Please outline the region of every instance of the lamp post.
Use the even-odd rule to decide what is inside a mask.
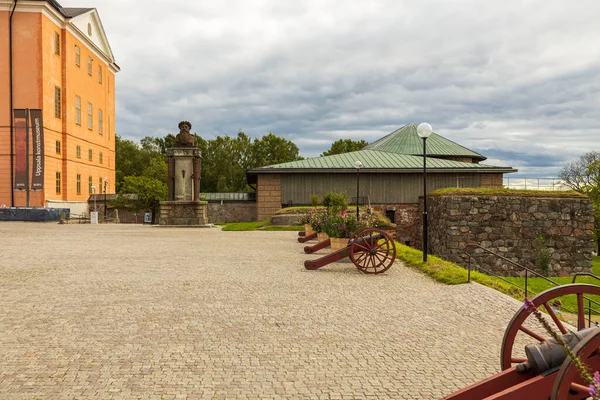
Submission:
[[[421,123],[417,128],[417,132],[419,136],[423,139],[423,199],[424,197],[423,206],[423,242],[422,246],[423,258],[423,262],[427,262],[428,242],[428,230],[427,207],[427,177],[426,154],[426,139],[430,136],[432,132],[432,128],[430,124],[426,123]]]
[[[107,193],[108,177],[105,177],[104,180],[104,219],[106,222],[107,216]]]
[[[362,168],[362,164],[359,160],[355,161],[354,167],[356,168],[357,173],[356,177],[357,181],[357,187],[356,198],[357,202],[356,207],[356,212],[357,222],[359,219],[359,173],[361,166]]]

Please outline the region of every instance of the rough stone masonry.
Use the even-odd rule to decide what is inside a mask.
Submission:
[[[430,253],[464,266],[469,262],[467,253],[472,254],[477,264],[486,269],[505,275],[520,275],[522,271],[508,262],[475,248],[467,248],[467,243],[474,242],[486,248],[528,268],[535,269],[540,245],[536,241],[538,234],[542,236],[551,255],[551,259],[548,274],[552,276],[566,275],[578,272],[591,272],[592,261],[594,218],[592,205],[587,198],[577,197],[564,197],[559,198],[539,197],[466,195],[432,196],[429,214]]]

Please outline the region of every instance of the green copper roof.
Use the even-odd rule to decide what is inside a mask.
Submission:
[[[253,172],[265,172],[275,170],[308,170],[325,169],[329,170],[334,169],[348,169],[355,170],[355,161],[360,161],[363,169],[394,170],[414,170],[421,171],[423,167],[423,158],[418,156],[392,153],[370,149],[322,157],[319,157],[267,166],[250,170]],[[436,169],[451,170],[456,169],[481,171],[491,169],[509,172],[511,168],[493,166],[482,164],[471,163],[432,158],[427,157],[427,169]]]
[[[415,155],[423,155],[423,142],[417,133],[417,126],[411,123],[387,135],[364,148],[366,149],[398,154]],[[427,156],[456,157],[469,157],[479,162],[487,158],[480,154],[470,150],[433,132],[426,142],[427,152]]]

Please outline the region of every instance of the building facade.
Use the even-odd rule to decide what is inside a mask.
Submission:
[[[423,143],[417,132],[416,124],[408,124],[358,151],[279,164],[247,170],[248,183],[256,187],[256,212],[258,221],[272,217],[277,211],[285,207],[310,205],[311,194],[321,197],[328,192],[345,192],[353,204],[369,205],[380,211],[397,224],[402,234],[398,237],[407,244],[419,241],[417,227],[419,223],[420,201],[423,195]],[[482,164],[486,157],[434,133],[427,140],[427,193],[443,188],[466,187],[473,188],[502,187],[504,174],[518,171],[512,168]],[[355,168],[359,160],[360,169]]]
[[[115,189],[115,74],[119,71],[97,11],[93,8],[65,8],[53,0],[28,0],[16,1],[0,0],[0,205],[19,207],[49,207],[67,202],[86,203],[92,191],[114,193]],[[18,143],[23,125],[15,117],[14,110],[32,110],[41,109],[43,142],[41,156],[43,161],[35,172],[42,174],[41,183],[32,188],[31,182],[36,153],[31,120],[27,121],[30,127],[28,157]],[[17,169],[28,158],[28,172],[25,184],[17,185]]]

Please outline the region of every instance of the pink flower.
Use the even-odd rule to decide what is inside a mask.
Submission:
[[[531,312],[536,308],[534,303],[529,299],[525,299],[523,305],[524,309],[529,312]]]

